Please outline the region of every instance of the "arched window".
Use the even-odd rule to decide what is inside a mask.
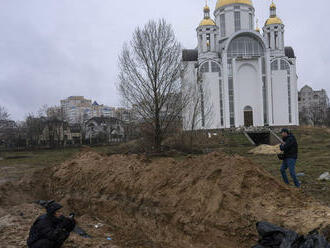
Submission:
[[[285,60],[282,59],[281,61],[280,68],[282,70],[287,70],[288,73],[290,73],[290,68],[289,63]]]
[[[209,62],[208,61],[204,63],[203,63],[200,68],[200,72],[203,73],[209,72],[210,71],[209,68]]]
[[[275,60],[271,63],[271,69],[272,71],[277,70],[278,70],[278,60],[277,59]]]
[[[246,106],[244,109],[244,111],[253,111],[252,107],[250,106]]]
[[[214,72],[220,72],[220,66],[216,63],[212,61],[211,64],[211,71]]]
[[[261,43],[257,38],[249,36],[237,36],[239,37],[233,39],[230,44],[228,50],[228,57],[230,58],[248,56],[248,57],[253,56],[262,56],[264,55],[264,51],[263,47]]]

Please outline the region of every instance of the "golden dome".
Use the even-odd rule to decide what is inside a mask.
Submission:
[[[207,4],[204,8],[204,12],[209,12],[210,10],[210,9],[208,5]]]
[[[283,24],[282,20],[276,16],[274,17],[272,17],[268,18],[268,19],[265,24],[265,25],[278,24]]]
[[[256,29],[256,32],[260,32],[260,28],[258,26]]]
[[[252,0],[218,0],[216,5],[216,9],[220,8],[227,5],[234,4],[245,4],[253,6]]]
[[[209,19],[204,19],[201,21],[199,26],[215,26],[216,24],[212,19],[208,18]]]

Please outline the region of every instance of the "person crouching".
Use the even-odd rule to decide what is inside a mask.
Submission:
[[[75,227],[74,215],[71,214],[69,218],[63,216],[60,211],[63,207],[58,203],[54,202],[50,202],[46,207],[47,213],[43,215],[38,217],[32,226],[30,230],[29,236],[27,242],[28,248],[60,248],[65,241],[69,236]]]

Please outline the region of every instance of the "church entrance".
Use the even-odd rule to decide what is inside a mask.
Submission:
[[[253,126],[253,111],[252,107],[248,106],[247,105],[244,109],[244,126],[246,127]]]

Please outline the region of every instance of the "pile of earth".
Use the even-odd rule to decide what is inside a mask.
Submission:
[[[191,156],[184,159],[160,158],[149,159],[142,155],[120,155],[106,156],[86,150],[73,159],[55,167],[36,173],[32,179],[23,179],[24,191],[35,192],[35,197],[47,195],[48,199],[53,198],[65,205],[67,210],[77,212],[79,224],[96,238],[87,241],[73,234],[65,247],[109,247],[142,248],[157,247],[196,248],[215,247],[219,248],[250,247],[257,242],[257,235],[255,224],[259,221],[267,221],[304,234],[313,229],[327,226],[330,222],[330,208],[314,202],[298,191],[281,183],[259,166],[244,158],[217,152],[202,156]],[[4,240],[8,234],[14,235],[8,226],[9,231],[0,232],[0,241]],[[25,240],[28,228],[24,228],[24,233],[16,234],[16,239]],[[5,218],[9,221],[13,215],[20,220],[21,216],[14,212]],[[41,212],[31,211],[29,222]],[[94,225],[99,222],[105,225],[101,229],[95,229]],[[105,238],[110,235],[113,241],[109,242]],[[29,205],[32,209],[39,208],[34,205]]]
[[[44,210],[35,204],[24,203],[14,207],[3,209],[0,208],[0,248],[8,248],[27,247],[26,242],[30,227],[36,218],[38,216],[44,214]],[[88,239],[82,237],[76,234],[72,234],[66,242],[63,248],[85,248],[89,247],[102,248],[119,248],[119,246],[114,245],[112,242],[107,240],[106,233],[109,237],[111,234],[109,228],[105,225],[96,229],[95,226],[98,222],[90,217],[86,215],[84,216],[80,216],[77,220],[79,224],[84,230],[88,231],[92,238]]]
[[[279,144],[275,145],[274,146],[270,145],[263,144],[256,147],[249,151],[250,154],[263,155],[275,155],[281,153],[281,151],[279,147]]]

